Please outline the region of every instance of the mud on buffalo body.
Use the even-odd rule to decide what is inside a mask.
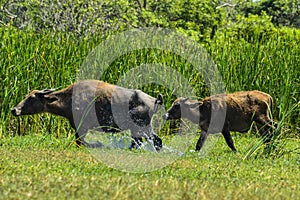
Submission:
[[[272,129],[274,128],[273,123],[270,118],[270,113],[273,102],[272,98],[269,94],[256,90],[252,91],[244,91],[227,94],[223,94],[213,95],[202,100],[203,101],[191,100],[181,97],[176,99],[163,117],[166,120],[185,118],[191,121],[191,122],[199,124],[201,131],[196,147],[197,152],[201,149],[206,139],[208,134],[220,132],[222,133],[228,146],[234,151],[236,151],[230,132],[231,131],[242,132],[246,132],[250,129],[253,122],[254,122],[258,128],[261,135],[266,143],[270,142]]]
[[[103,132],[116,132],[129,129],[133,139],[130,148],[136,148],[142,143],[142,136],[151,141],[158,151],[162,146],[162,140],[152,131],[151,120],[153,115],[162,103],[162,96],[159,94],[157,99],[148,95],[140,90],[129,89],[107,83],[102,81],[94,80],[83,80],[75,83],[62,90],[56,91],[52,89],[41,90],[34,90],[29,93],[24,100],[19,103],[18,105],[11,109],[11,113],[15,116],[36,114],[46,112],[61,116],[67,118],[72,126],[76,131],[76,143],[79,145],[83,144],[88,147],[102,147],[101,143],[90,144],[84,141],[85,134],[91,129],[96,129]]]

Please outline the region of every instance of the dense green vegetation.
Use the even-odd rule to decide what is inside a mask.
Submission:
[[[204,0],[130,1],[121,0],[117,1],[47,1],[0,1],[0,150],[1,154],[0,175],[0,198],[53,198],[57,196],[65,198],[95,197],[130,199],[138,197],[142,199],[152,198],[157,199],[217,199],[221,198],[240,199],[254,198],[263,199],[292,199],[299,196],[299,179],[300,85],[300,37],[299,0],[265,0],[256,2],[235,0],[228,3]],[[18,103],[31,89],[62,88],[76,81],[82,65],[89,53],[103,41],[122,31],[147,27],[159,27],[174,30],[199,43],[213,59],[222,77],[226,92],[257,89],[271,94],[274,99],[274,108],[273,117],[279,125],[275,132],[274,147],[269,155],[264,155],[257,134],[233,134],[239,153],[235,154],[231,153],[222,138],[218,140],[210,154],[202,157],[197,153],[189,152],[174,163],[158,171],[142,174],[130,174],[111,169],[100,163],[83,148],[75,148],[73,131],[66,120],[56,116],[45,114],[15,118],[10,114],[10,109]],[[199,100],[209,94],[204,75],[193,70],[193,65],[180,56],[171,52],[157,49],[140,49],[125,54],[114,60],[101,79],[114,84],[128,71],[138,66],[149,63],[158,63],[176,70],[188,80]],[[166,108],[176,96],[170,89],[161,85],[151,84],[137,86],[154,97],[159,93],[164,93]],[[170,131],[167,126],[160,134],[167,139]]]

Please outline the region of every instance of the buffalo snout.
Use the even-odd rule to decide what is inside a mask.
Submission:
[[[169,120],[170,119],[169,114],[170,113],[167,113],[165,114],[161,117],[165,120]]]
[[[20,114],[20,110],[16,108],[12,108],[11,111],[11,113],[15,116],[19,116]]]

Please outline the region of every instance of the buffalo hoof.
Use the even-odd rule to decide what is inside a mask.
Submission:
[[[143,142],[142,143],[142,138],[133,138],[133,139],[129,148],[130,150],[135,149],[139,149],[141,146]]]
[[[160,138],[156,135],[154,135],[153,142],[154,148],[155,146],[156,151],[159,151],[162,147],[162,139]]]

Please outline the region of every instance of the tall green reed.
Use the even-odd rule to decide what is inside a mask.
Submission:
[[[2,28],[0,30],[1,41],[0,56],[1,85],[0,100],[1,104],[0,129],[0,138],[10,135],[34,133],[54,133],[58,135],[69,133],[70,129],[66,120],[45,114],[27,117],[15,118],[10,115],[10,108],[23,99],[26,93],[33,89],[56,88],[62,88],[76,81],[78,71],[87,55],[96,47],[104,36],[85,39],[76,37],[71,34],[46,32],[42,33],[35,33],[31,31],[22,31],[12,28]],[[283,117],[288,110],[299,102],[300,52],[300,48],[297,42],[297,36],[288,36],[278,34],[278,36],[263,42],[249,42],[228,37],[214,41],[205,46],[217,65],[222,75],[227,92],[233,92],[239,90],[249,90],[256,89],[267,92],[274,97],[274,119],[282,123],[291,130],[289,135],[298,135],[297,128],[300,124],[300,109],[298,105],[287,117]],[[144,49],[130,52],[116,59],[101,79],[111,83],[117,83],[118,79],[129,70],[146,63],[157,63],[171,67],[183,75],[193,87],[197,98],[202,98],[209,94],[202,75],[193,70],[191,64],[181,57],[170,52],[154,49]],[[174,92],[161,85],[150,84],[138,86],[153,97],[158,93],[164,93],[167,108],[174,99]]]
[[[1,95],[0,137],[10,134],[14,135],[16,134],[39,133],[46,133],[51,131],[58,126],[60,127],[57,132],[59,134],[64,130],[64,121],[59,121],[53,120],[53,116],[47,115],[43,115],[17,118],[13,118],[10,114],[10,109],[17,103],[24,98],[29,91],[34,89],[55,88],[61,88],[70,84],[75,80],[76,74],[82,60],[88,52],[86,50],[92,47],[95,44],[78,41],[75,36],[57,33],[41,33],[37,34],[32,31],[21,31],[14,28],[2,28],[0,30],[1,43],[0,54],[1,88],[0,97]],[[48,124],[51,122],[55,121],[55,123]]]

